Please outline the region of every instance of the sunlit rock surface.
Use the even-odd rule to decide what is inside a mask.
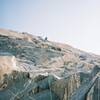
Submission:
[[[17,32],[10,30],[0,29],[0,100],[100,100],[100,56],[90,53],[88,53],[72,47],[66,44],[57,43],[46,40],[39,36],[34,36],[28,33],[24,32]]]

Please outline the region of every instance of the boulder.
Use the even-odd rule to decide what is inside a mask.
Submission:
[[[17,66],[16,65],[16,58],[13,56],[0,56],[0,80],[4,79],[3,78],[4,73],[5,74],[9,74],[14,70],[18,70]]]

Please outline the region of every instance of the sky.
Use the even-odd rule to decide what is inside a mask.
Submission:
[[[10,29],[22,32],[22,31],[31,33],[34,35],[43,36],[41,37],[47,36],[49,40],[54,41],[56,41],[68,44],[80,49],[88,52],[92,52],[100,55],[100,44],[99,46],[100,40],[100,0],[0,0],[0,28]]]

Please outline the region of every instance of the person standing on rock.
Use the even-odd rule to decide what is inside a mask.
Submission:
[[[47,41],[48,39],[46,36],[44,40]]]

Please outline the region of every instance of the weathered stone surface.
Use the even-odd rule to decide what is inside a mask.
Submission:
[[[87,94],[86,99],[87,100],[99,100],[100,98],[100,78],[98,78],[94,85],[92,87]]]
[[[70,46],[65,44],[57,43],[42,39],[41,37],[33,36],[25,32],[21,33],[9,30],[0,29],[0,100],[99,100],[100,98],[100,56],[99,56],[81,51]]]

